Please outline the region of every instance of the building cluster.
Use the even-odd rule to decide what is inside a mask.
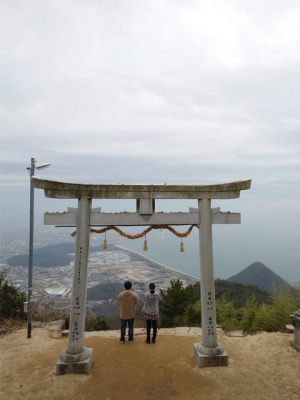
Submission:
[[[107,250],[95,252],[90,251],[89,263],[87,277],[87,287],[89,288],[97,285],[100,283],[123,283],[127,280],[133,281],[134,289],[137,293],[144,291],[148,282],[154,281],[159,289],[165,290],[169,287],[171,279],[182,279],[185,284],[194,283],[194,279],[155,263],[142,258],[137,255],[123,249],[119,249],[112,251]],[[69,307],[72,289],[74,266],[74,260],[69,265],[65,265],[52,267],[33,267],[33,301],[44,302],[53,299],[52,305],[57,308]],[[28,252],[28,239],[24,232],[19,232],[17,236],[6,237],[6,240],[2,244],[1,262],[0,269],[7,269],[7,280],[15,286],[21,291],[27,292],[28,288],[28,267],[23,265],[15,266],[9,266],[5,263],[9,257]],[[42,238],[42,235],[37,233],[40,241],[34,243],[35,248],[57,243],[58,235],[49,235]],[[87,307],[91,307],[96,304],[100,304],[113,300],[111,299],[107,299],[96,301],[88,302]],[[70,240],[69,235],[60,233],[60,240],[64,241]],[[55,237],[56,242],[52,243]]]

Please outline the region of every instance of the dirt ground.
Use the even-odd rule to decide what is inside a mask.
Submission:
[[[94,358],[90,375],[73,375],[55,376],[55,364],[62,350],[67,348],[67,340],[44,328],[34,329],[31,339],[26,339],[26,330],[24,329],[0,339],[1,357],[1,367],[0,396],[2,400],[53,399],[85,399],[116,400],[127,398],[133,400],[154,399],[159,400],[182,399],[258,400],[265,399],[272,400],[281,399],[300,400],[300,354],[290,347],[289,342],[294,336],[290,334],[273,333],[234,338],[222,335],[218,338],[229,355],[229,366],[198,369],[192,354],[192,344],[202,340],[199,336],[180,336],[158,335],[156,344],[145,344],[145,336],[136,336],[134,343],[121,345],[117,339],[97,337],[93,336],[85,338],[85,346],[93,349]]]

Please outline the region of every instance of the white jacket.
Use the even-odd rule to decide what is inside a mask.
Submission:
[[[150,315],[159,313],[159,308],[158,304],[160,296],[158,292],[155,291],[152,295],[149,291],[145,294],[144,303],[145,303],[142,309],[143,312]]]

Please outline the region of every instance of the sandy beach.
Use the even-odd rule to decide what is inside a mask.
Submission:
[[[116,247],[122,250],[123,250],[136,254],[142,258],[158,265],[179,275],[182,275],[187,277],[190,279],[197,281],[200,281],[197,278],[188,274],[186,274],[173,268],[161,263],[154,260],[138,252],[125,247],[121,245],[115,244],[115,248]]]

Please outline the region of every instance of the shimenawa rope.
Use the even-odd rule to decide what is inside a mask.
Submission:
[[[90,229],[90,232],[100,234],[105,233],[105,237],[103,247],[103,249],[107,249],[106,232],[110,230],[114,230],[122,236],[129,239],[137,239],[145,236],[144,245],[143,249],[144,251],[148,250],[148,247],[146,238],[146,234],[155,229],[167,229],[175,235],[181,238],[180,247],[180,252],[184,252],[184,246],[182,238],[186,237],[190,234],[194,227],[199,228],[199,225],[193,224],[189,228],[186,232],[180,233],[170,226],[168,225],[154,225],[149,227],[139,234],[133,235],[128,234],[123,231],[115,226],[108,226],[104,228],[100,229]],[[72,238],[76,236],[76,231],[71,234]]]

